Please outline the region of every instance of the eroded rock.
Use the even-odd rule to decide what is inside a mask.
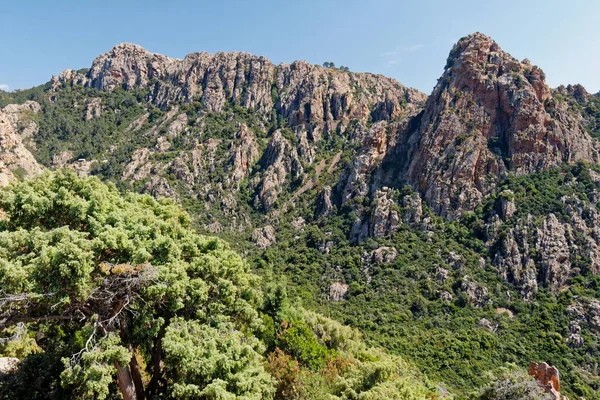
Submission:
[[[330,301],[338,302],[343,301],[349,287],[347,284],[340,282],[335,282],[330,285],[329,297]]]
[[[261,228],[258,228],[253,231],[251,239],[260,249],[265,249],[277,242],[276,241],[275,230],[271,225],[267,225]]]
[[[0,110],[0,187],[6,186],[11,182],[41,173],[43,169],[37,162],[33,156],[23,143],[22,131],[21,127],[25,126],[25,130],[37,131],[37,126],[34,122],[30,120],[29,114],[37,114],[41,109],[38,103],[32,101],[28,101],[21,105],[11,104]],[[26,135],[31,137],[31,132]]]

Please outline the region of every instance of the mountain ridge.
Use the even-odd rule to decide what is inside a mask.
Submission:
[[[597,382],[591,366],[600,337],[595,284],[600,270],[600,236],[597,230],[600,175],[597,139],[600,135],[600,100],[578,85],[549,89],[542,70],[503,51],[491,38],[477,32],[462,39],[453,47],[441,78],[429,97],[386,77],[337,70],[299,62],[275,66],[264,58],[242,53],[196,53],[179,60],[152,53],[136,45],[119,45],[95,60],[88,71],[66,70],[41,88],[0,97],[1,103],[37,101],[39,113],[21,113],[11,128],[38,161],[47,168],[74,167],[81,175],[94,174],[126,189],[174,199],[190,211],[197,229],[225,238],[246,255],[263,275],[289,282],[288,288],[311,305],[369,333],[369,339],[417,360],[421,368],[456,388],[480,386],[485,378],[474,373],[470,362],[481,362],[481,370],[491,371],[496,361],[527,366],[530,361],[549,361],[565,374],[567,393],[586,394]],[[36,128],[24,135],[23,128],[32,122]],[[411,346],[414,337],[422,339],[421,346]],[[462,354],[463,342],[474,348]],[[554,337],[540,334],[547,327]],[[510,318],[497,309],[510,310]]]

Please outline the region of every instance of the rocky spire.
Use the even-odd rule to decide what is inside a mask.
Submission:
[[[441,215],[450,217],[472,209],[492,190],[498,180],[505,172],[528,173],[581,159],[594,162],[598,161],[598,151],[592,139],[585,131],[576,117],[570,114],[566,106],[553,97],[541,69],[526,60],[520,62],[504,51],[490,38],[480,33],[475,33],[458,41],[450,53],[445,70],[428,100],[417,132],[410,138],[411,156],[407,173],[409,181],[421,191],[426,201]]]

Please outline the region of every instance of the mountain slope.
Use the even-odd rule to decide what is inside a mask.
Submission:
[[[592,398],[599,379],[594,366],[600,335],[596,321],[600,238],[596,231],[598,195],[598,145],[600,100],[577,85],[550,90],[540,69],[526,61],[518,62],[486,36],[476,33],[460,40],[452,50],[443,74],[430,97],[383,76],[335,70],[300,62],[275,66],[264,58],[242,53],[193,54],[179,60],[151,53],[135,45],[123,44],[98,57],[89,70],[66,71],[44,86],[3,96],[2,103],[38,101],[42,111],[32,118],[40,129],[24,141],[39,161],[50,169],[68,164],[84,174],[90,173],[128,189],[177,200],[192,213],[196,228],[229,239],[267,280],[281,281],[308,306],[363,330],[367,341],[414,360],[423,371],[465,398],[490,381],[481,371],[492,372],[513,362],[524,368],[532,361],[547,361],[561,369],[564,393]]]
[[[0,192],[0,323],[0,354],[19,357],[17,372],[0,370],[0,390],[3,399],[46,398],[144,399],[148,398],[195,399],[241,398],[259,400],[267,399],[316,398],[311,393],[331,399],[348,399],[347,393],[364,399],[389,398],[416,400],[435,395],[433,386],[404,359],[367,346],[356,331],[318,314],[291,305],[280,285],[266,293],[264,302],[258,277],[250,272],[248,264],[221,240],[199,235],[188,228],[190,217],[170,201],[158,201],[147,196],[120,192],[94,178],[79,179],[73,172],[63,171],[16,184]]]

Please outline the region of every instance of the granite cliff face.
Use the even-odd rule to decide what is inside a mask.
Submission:
[[[198,101],[209,111],[218,112],[223,111],[228,101],[267,116],[274,109],[293,126],[308,125],[319,130],[336,128],[339,123],[346,123],[353,119],[391,120],[418,109],[427,97],[414,89],[405,87],[393,79],[366,73],[348,73],[334,69],[316,66],[300,60],[291,64],[274,65],[267,58],[239,52],[210,54],[198,53],[189,54],[182,60],[151,53],[137,45],[123,43],[95,59],[86,77],[79,77],[78,81],[100,90],[113,91],[119,88],[131,89],[148,88],[149,92],[148,98],[154,104],[163,108],[180,101],[188,102]]]
[[[427,96],[390,78],[367,73],[354,73],[313,65],[303,61],[286,64],[274,65],[265,58],[244,53],[193,53],[180,60],[149,52],[139,46],[125,43],[96,58],[86,74],[68,70],[52,80],[52,87],[58,94],[63,86],[81,86],[106,92],[144,90],[146,101],[169,112],[147,133],[153,136],[154,148],[138,149],[131,155],[131,164],[126,166],[123,178],[138,182],[148,178],[152,174],[173,173],[193,191],[206,193],[210,200],[226,197],[226,192],[237,191],[242,180],[247,179],[253,195],[253,205],[269,213],[286,187],[293,181],[302,183],[300,192],[308,190],[316,182],[304,170],[313,169],[320,173],[327,155],[317,150],[322,140],[331,141],[334,136],[341,136],[360,156],[361,161],[348,174],[350,180],[344,183],[343,194],[334,199],[339,203],[357,196],[367,196],[370,192],[370,175],[384,158],[389,138],[397,136],[398,124],[406,123],[421,111]],[[231,105],[244,108],[258,118],[253,131],[263,131],[260,138],[245,124],[234,137],[203,140],[204,113],[224,113]],[[196,142],[194,153],[184,159],[179,155],[177,164],[159,165],[151,160],[153,152],[170,152],[170,142],[186,137]],[[198,164],[213,165],[203,170],[223,169],[226,174],[225,180],[207,190],[193,188],[203,177],[195,176]],[[164,179],[155,178],[146,185],[146,192],[153,193],[153,186],[160,186],[159,195],[175,194]],[[179,109],[181,104],[192,104],[200,112],[195,128],[187,115]],[[143,115],[127,130],[132,133],[148,122],[148,115]],[[336,161],[327,166],[330,173],[337,173]],[[166,130],[173,139],[156,134]],[[285,127],[292,135],[284,135],[280,129]],[[174,128],[177,121],[184,122]]]
[[[438,213],[446,217],[452,217],[473,209],[507,172],[526,174],[579,160],[599,162],[598,147],[577,118],[567,111],[565,104],[555,99],[546,83],[543,71],[526,60],[520,62],[505,52],[490,37],[477,33],[460,40],[451,51],[445,71],[428,100],[417,132],[408,139],[412,153],[409,159],[407,178],[423,195],[428,204]]]
[[[12,181],[40,173],[43,169],[37,162],[32,154],[24,145],[23,141],[31,138],[37,131],[38,127],[31,117],[40,111],[40,105],[34,102],[30,101],[20,105],[11,104],[0,110],[0,187],[6,186]]]

